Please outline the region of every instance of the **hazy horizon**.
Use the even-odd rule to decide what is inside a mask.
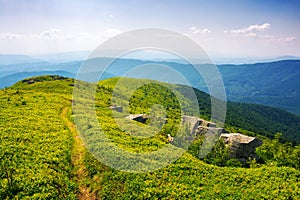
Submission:
[[[287,55],[300,56],[299,42],[300,30],[298,21],[300,4],[296,1],[248,1],[230,0],[225,4],[221,1],[194,1],[174,2],[169,0],[157,2],[149,1],[137,1],[131,0],[124,4],[118,0],[110,1],[61,1],[53,0],[45,2],[31,1],[12,1],[0,0],[0,54],[19,54],[24,55],[49,54],[78,51],[92,51],[104,41],[120,33],[140,28],[157,27],[176,31],[189,37],[196,42],[212,57],[240,57],[255,58],[278,57]]]

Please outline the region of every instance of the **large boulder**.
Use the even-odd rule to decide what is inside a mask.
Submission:
[[[197,130],[196,136],[197,135],[217,135],[218,137],[223,133],[226,131],[222,128],[211,127],[203,126],[199,126]]]
[[[225,131],[223,128],[217,128],[215,123],[208,121],[205,120],[197,117],[184,115],[182,118],[182,123],[185,124],[190,124],[191,126],[192,132],[196,135],[201,134],[205,135],[206,134],[217,134],[218,136]]]
[[[123,107],[121,106],[113,106],[115,105],[108,107],[112,110],[122,113],[123,111]]]
[[[148,115],[144,114],[132,114],[126,117],[129,119],[134,120],[138,122],[145,123],[146,123],[147,119],[149,118]]]
[[[258,157],[255,153],[256,148],[262,145],[262,141],[257,138],[248,136],[238,133],[222,133],[220,137],[230,149],[230,156],[231,158],[235,158],[239,160],[243,163],[245,163],[248,158],[253,158],[258,159]]]
[[[226,131],[222,128],[220,128],[216,127],[216,124],[212,122],[204,120],[205,119],[200,119],[198,128],[197,129],[197,133],[195,134],[204,135],[214,135],[219,137],[221,134],[225,132]]]
[[[182,124],[189,124],[192,134],[197,134],[197,129],[200,123],[200,118],[197,117],[184,115],[181,120]]]

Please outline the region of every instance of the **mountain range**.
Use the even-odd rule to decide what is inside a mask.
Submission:
[[[223,80],[226,92],[227,99],[231,101],[261,104],[278,108],[300,115],[300,60],[281,60],[281,61],[257,63],[253,64],[243,64],[237,65],[231,64],[217,65]],[[100,74],[98,66],[106,62],[108,58],[96,58],[85,61],[81,60],[68,62],[56,63],[41,60],[37,59],[30,60],[29,57],[18,57],[16,61],[30,61],[24,63],[12,64],[8,58],[3,60],[6,56],[2,56],[0,60],[0,88],[8,87],[20,80],[31,76],[50,75],[59,75],[73,78],[77,76],[77,73],[83,63],[91,63],[95,67],[87,71],[81,78],[87,81],[98,79],[97,74]],[[131,59],[116,59],[105,71],[99,79],[103,79],[118,76],[124,76],[124,74],[138,66],[155,65],[166,65],[177,71],[189,80],[192,86],[209,93],[206,85],[204,79],[200,79],[192,65],[185,64],[174,61],[154,61]],[[160,81],[169,80],[173,80],[172,75],[167,73],[164,74],[160,71],[153,71],[149,74],[142,70],[138,72],[127,76],[135,78],[142,78],[157,79]],[[211,65],[200,65],[199,68],[209,67]],[[11,59],[16,57],[12,56]]]

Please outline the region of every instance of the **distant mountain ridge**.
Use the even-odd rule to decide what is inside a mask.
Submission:
[[[280,108],[295,113],[300,114],[300,60],[285,60],[283,61],[279,61],[268,63],[261,63],[242,65],[222,65],[218,66],[224,82],[226,90],[227,98],[232,101],[254,103],[262,104]]]
[[[3,65],[10,65],[15,64],[28,63],[39,62],[42,60],[25,55],[6,55],[0,54],[0,66]]]
[[[59,71],[40,71],[24,72],[20,72],[12,74],[6,76],[1,78],[0,87],[1,88],[8,87],[23,79],[24,79],[35,76],[50,75],[58,75],[66,77],[74,78],[75,76],[75,74],[65,71],[57,70]]]
[[[212,56],[212,62],[218,65],[233,64],[238,65],[249,64],[262,63],[269,62],[273,62],[285,60],[300,60],[300,57],[296,56],[287,55],[275,57],[261,58],[255,58],[239,57],[235,57],[217,56]]]
[[[254,103],[280,108],[300,115],[300,60],[284,60],[275,62],[235,65],[229,64],[217,66],[222,76],[228,100],[232,101]],[[45,62],[38,62],[0,66],[0,88],[7,87],[27,77],[51,74],[61,75],[74,78],[84,61],[74,61],[70,62],[56,64]],[[203,91],[208,92],[204,79],[200,80],[198,75],[197,77],[193,66],[175,62],[150,61],[131,59],[116,59],[106,71],[101,79],[124,75],[124,73],[138,66],[151,63],[161,65],[166,65],[177,71],[187,78],[193,86]],[[85,74],[83,79],[88,81],[97,79],[96,75],[101,73],[97,67],[106,62],[107,58],[96,58],[85,61],[93,63],[94,69],[89,69]],[[172,80],[171,74],[164,74],[155,71],[146,75],[141,72],[130,76],[133,78],[145,78],[154,79],[161,78],[157,81]],[[209,67],[209,65],[203,65],[199,67]]]

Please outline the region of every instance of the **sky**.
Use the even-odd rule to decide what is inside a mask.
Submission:
[[[75,0],[49,0],[45,1],[39,0],[0,0],[0,54],[24,54],[28,55],[56,53],[74,51],[91,51],[107,39],[123,32],[141,28],[159,28],[173,30],[189,37],[200,45],[209,55],[245,57],[267,57],[289,55],[300,56],[300,1],[294,0],[206,0],[188,0],[180,1],[162,0],[158,1],[150,0],[111,0],[107,1],[97,0],[87,0],[83,1]]]

